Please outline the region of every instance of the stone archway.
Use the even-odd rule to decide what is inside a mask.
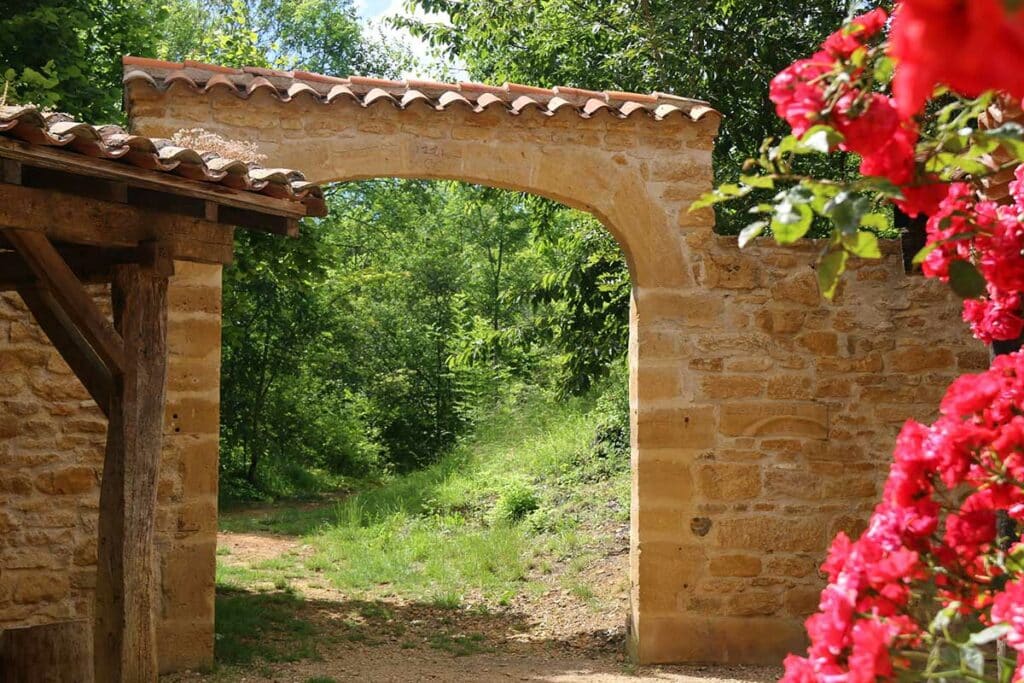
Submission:
[[[539,194],[593,214],[615,235],[627,257],[633,282],[630,346],[633,488],[631,519],[631,635],[639,662],[777,662],[786,652],[803,647],[802,619],[816,607],[820,581],[816,568],[834,531],[858,526],[874,504],[893,436],[905,417],[926,417],[947,380],[986,361],[956,325],[957,307],[937,285],[905,276],[897,244],[882,262],[856,267],[833,306],[820,302],[811,263],[813,246],[789,252],[762,245],[740,254],[731,239],[715,236],[711,212],[688,213],[689,204],[711,186],[711,154],[720,116],[702,102],[667,96],[471,84],[405,83],[125,58],[126,104],[134,130],[155,137],[198,126],[231,138],[256,142],[274,163],[302,169],[314,182],[390,177],[459,180]]]

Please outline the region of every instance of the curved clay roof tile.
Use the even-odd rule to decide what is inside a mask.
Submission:
[[[607,107],[608,113],[619,119],[628,118],[641,109],[652,114],[651,120],[660,120],[678,111],[695,121],[715,112],[708,103],[665,93],[648,94],[612,91],[604,92],[564,86],[551,89],[509,83],[499,86],[468,82],[448,84],[424,80],[399,81],[356,76],[341,78],[301,71],[287,72],[261,68],[236,69],[192,62],[178,63],[125,56],[125,83],[141,81],[162,92],[183,78],[194,88],[230,83],[237,96],[246,97],[255,89],[271,86],[282,101],[288,102],[299,92],[307,93],[321,103],[330,104],[344,94],[363,106],[375,104],[386,94],[395,106],[401,108],[422,102],[442,112],[462,96],[478,114],[501,101],[510,114],[519,114],[533,106],[549,115],[555,111],[573,110],[582,118],[588,118]],[[658,114],[655,110],[662,105],[676,107]]]
[[[71,116],[61,113],[43,113],[34,105],[17,106],[0,106],[0,137],[17,138],[39,146],[65,149],[69,152],[100,160],[96,163],[118,163],[156,172],[171,173],[202,182],[222,185],[229,188],[263,194],[302,203],[308,215],[324,216],[327,210],[322,188],[306,181],[300,172],[287,169],[264,169],[258,165],[178,146],[166,139],[131,135],[117,125],[93,126],[76,121]],[[127,74],[126,79],[156,83],[149,76]],[[187,80],[182,75],[175,82]]]
[[[463,105],[472,110],[476,108],[468,99],[458,92],[452,91],[447,91],[440,96],[438,100],[440,108],[444,109],[457,104]]]

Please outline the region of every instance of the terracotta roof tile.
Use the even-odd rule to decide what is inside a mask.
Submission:
[[[677,114],[695,121],[709,114],[720,115],[706,102],[662,93],[644,94],[612,91],[602,92],[562,86],[550,89],[518,84],[498,86],[467,82],[448,84],[423,80],[396,81],[356,76],[342,78],[301,71],[287,72],[256,68],[236,69],[194,62],[177,63],[134,57],[124,57],[124,84],[141,82],[163,92],[174,83],[181,83],[200,92],[208,92],[214,88],[230,88],[230,92],[243,99],[250,97],[255,90],[266,90],[285,103],[299,95],[315,97],[322,103],[329,104],[341,98],[364,107],[387,100],[400,109],[426,104],[440,112],[455,106],[468,106],[474,111],[479,112],[500,105],[513,116],[529,109],[549,116],[561,111],[575,111],[580,117],[605,116],[621,119],[642,114],[659,121]]]
[[[326,209],[322,187],[307,182],[300,172],[287,169],[264,168],[258,165],[174,145],[170,140],[132,135],[117,125],[95,126],[76,121],[66,114],[45,112],[32,105],[0,106],[0,138],[16,139],[30,144],[66,150],[93,158],[111,160],[145,169],[172,174],[202,182],[216,184],[304,204],[308,215],[325,215]]]
[[[238,75],[244,73],[243,70],[225,66],[210,64],[189,60],[185,60],[183,65],[185,69],[193,69],[203,71],[218,72],[226,74]]]

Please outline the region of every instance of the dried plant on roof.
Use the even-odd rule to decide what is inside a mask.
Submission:
[[[238,160],[250,164],[266,162],[267,158],[265,154],[260,153],[259,148],[255,143],[228,139],[220,135],[201,128],[181,129],[174,133],[171,139],[176,146],[192,149],[203,155],[214,154],[221,157]]]

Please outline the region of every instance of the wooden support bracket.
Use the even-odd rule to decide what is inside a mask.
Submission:
[[[113,378],[109,370],[79,330],[70,320],[50,292],[39,287],[25,287],[17,290],[37,322],[66,362],[80,380],[102,411],[109,417],[110,399],[113,392]]]
[[[122,374],[125,368],[125,352],[122,338],[99,309],[80,281],[47,237],[43,233],[6,229],[3,234],[36,278],[40,286],[48,292],[71,324],[92,348],[113,377]]]

